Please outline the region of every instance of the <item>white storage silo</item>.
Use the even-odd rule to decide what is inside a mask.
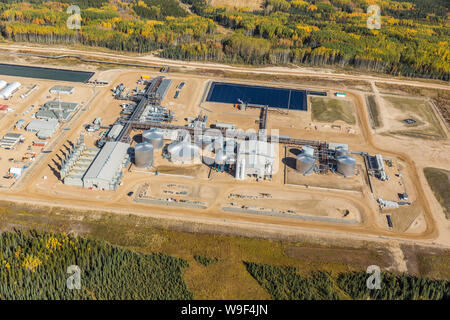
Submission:
[[[171,144],[167,147],[167,151],[170,156],[170,161],[177,163],[190,163],[199,161],[200,157],[200,149],[197,145],[190,143],[186,141],[180,141]]]
[[[159,132],[155,130],[148,130],[143,132],[142,137],[142,142],[144,143],[148,143],[152,144],[155,150],[160,149],[163,147],[164,143],[164,139],[163,135]]]
[[[345,147],[341,146],[339,146],[335,148],[336,157],[344,156],[347,155],[348,150]]]
[[[341,157],[337,157],[337,172],[341,174],[345,177],[349,177],[354,175],[356,165],[356,161],[354,158],[347,156],[339,156]]]
[[[314,157],[314,151],[315,151],[314,147],[306,145],[302,147],[302,153],[308,156],[313,157]]]
[[[296,170],[300,173],[304,175],[311,174],[315,166],[316,158],[303,153],[302,153],[297,156],[296,161]]]
[[[140,143],[135,146],[135,163],[136,167],[141,168],[145,168],[150,167],[153,165],[154,153],[154,148],[152,144],[148,143]]]

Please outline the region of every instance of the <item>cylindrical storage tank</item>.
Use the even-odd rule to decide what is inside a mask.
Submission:
[[[142,138],[143,143],[148,143],[152,144],[155,150],[160,149],[163,147],[164,143],[164,138],[162,134],[156,131],[148,130],[144,132],[143,131]]]
[[[347,156],[342,156],[337,158],[337,172],[341,174],[345,177],[349,177],[354,175],[356,165],[356,161],[354,158]]]
[[[297,156],[296,161],[296,170],[300,173],[305,175],[311,173],[312,173],[314,166],[315,166],[316,158],[302,153]]]
[[[177,163],[191,163],[199,160],[200,155],[200,151],[198,146],[185,141],[180,141],[172,144],[168,146],[167,151],[170,156],[170,161]]]
[[[222,150],[224,149],[218,149],[216,152],[215,159],[215,163],[219,165],[222,165],[226,163],[227,157],[226,153]]]
[[[3,80],[0,80],[0,90],[1,90],[7,86],[7,82]]]
[[[308,156],[313,157],[314,157],[314,153],[315,149],[311,146],[306,145],[302,147],[302,153]]]
[[[347,151],[343,146],[339,146],[335,148],[336,157],[338,157],[347,155]]]
[[[141,168],[145,168],[150,167],[153,165],[154,155],[154,148],[152,144],[148,143],[140,143],[135,146],[135,163],[136,167]]]

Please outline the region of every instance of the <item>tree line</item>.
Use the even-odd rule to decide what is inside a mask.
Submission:
[[[74,43],[142,53],[157,50],[161,57],[167,58],[257,65],[274,64],[288,64],[322,66],[336,66],[347,69],[351,68],[405,76],[450,80],[450,37],[445,0],[437,0],[430,3],[425,0],[396,1],[387,0],[380,3],[382,14],[382,25],[380,30],[371,30],[366,27],[370,15],[366,11],[372,0],[331,0],[327,2],[315,0],[265,0],[260,10],[253,11],[231,8],[210,6],[206,0],[182,0],[194,14],[185,11],[176,0],[143,0],[124,2],[93,0],[70,1],[83,7],[81,31],[68,30],[65,23],[69,15],[65,11],[68,1],[48,2],[38,0],[22,1],[0,1],[0,32],[5,39],[43,43]]]
[[[30,231],[24,232],[17,231],[1,233],[0,238],[0,299],[14,299],[18,300],[41,299],[103,299],[144,299],[161,300],[192,299],[193,295],[187,288],[182,276],[182,271],[190,265],[184,260],[163,254],[154,254],[146,255],[109,245],[106,242],[63,234]],[[80,269],[81,289],[70,289],[67,285],[67,280],[70,275],[67,271],[70,265],[77,265]]]

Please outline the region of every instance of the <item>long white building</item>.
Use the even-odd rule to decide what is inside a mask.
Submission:
[[[98,154],[86,173],[83,178],[83,186],[86,188],[97,188],[101,190],[115,190],[122,176],[122,168],[128,163],[129,159],[128,149],[130,148],[130,145],[122,142],[107,142]]]
[[[10,98],[14,92],[18,90],[21,86],[21,83],[17,82],[13,82],[9,84],[0,91],[0,99],[4,99],[6,100]]]

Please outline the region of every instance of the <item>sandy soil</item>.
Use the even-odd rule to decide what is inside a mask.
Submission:
[[[47,204],[51,203],[74,208],[99,208],[119,212],[131,212],[144,215],[209,222],[228,221],[229,224],[254,225],[260,224],[268,229],[281,227],[285,230],[298,230],[302,228],[368,236],[380,236],[429,241],[450,244],[450,234],[448,224],[440,224],[442,216],[420,170],[426,165],[435,164],[441,166],[448,166],[445,154],[448,150],[448,142],[440,145],[434,142],[422,143],[422,151],[418,154],[410,146],[400,145],[397,139],[375,135],[370,127],[363,94],[356,91],[348,91],[348,98],[354,102],[356,111],[358,132],[354,134],[343,132],[331,135],[326,130],[302,131],[294,127],[286,132],[295,132],[297,137],[345,143],[349,144],[351,150],[382,154],[400,161],[402,165],[402,171],[408,191],[418,208],[422,208],[423,220],[414,218],[408,226],[417,223],[406,233],[398,230],[388,231],[383,215],[379,214],[374,197],[366,194],[367,186],[363,184],[362,191],[355,194],[336,190],[324,190],[283,184],[284,170],[279,170],[273,181],[257,182],[253,180],[237,181],[227,174],[214,174],[210,180],[190,177],[156,176],[136,172],[127,173],[119,190],[115,192],[106,191],[100,192],[65,186],[59,181],[48,166],[53,160],[57,161],[57,155],[68,141],[75,141],[81,131],[82,124],[89,123],[98,116],[104,118],[104,124],[112,123],[118,115],[120,102],[113,100],[109,88],[97,88],[98,93],[88,107],[88,112],[84,113],[57,142],[51,154],[31,171],[26,183],[15,189],[0,191],[4,198]],[[226,196],[235,188],[257,192],[280,193],[279,198],[274,203],[281,208],[287,208],[295,205],[295,201],[303,201],[299,207],[306,208],[313,214],[333,215],[336,208],[347,208],[361,217],[361,224],[348,226],[325,223],[292,220],[287,218],[260,216],[245,214],[239,215],[226,213],[220,210],[220,205],[227,201]],[[190,197],[209,199],[210,207],[206,210],[160,208],[134,202],[126,194],[130,191],[136,191],[139,185],[150,181],[162,185],[174,181],[180,184],[191,184]],[[210,79],[200,76],[190,76],[187,80],[185,75],[172,73],[168,75],[175,82],[163,103],[175,112],[179,123],[184,124],[183,117],[194,116],[203,110],[200,106],[203,93],[202,89]],[[111,87],[123,82],[128,88],[135,88],[137,79],[142,74],[157,75],[146,71],[130,71],[117,69],[98,73],[94,78],[111,80]],[[173,99],[175,85],[181,81],[186,81],[186,85],[177,101]],[[230,115],[237,124],[248,121],[247,116]],[[441,152],[437,158],[432,158],[433,153],[426,152],[436,147],[435,153]],[[214,106],[217,112],[228,113],[233,111],[224,110],[220,111],[221,106]],[[282,203],[288,194],[294,196],[286,204]],[[194,190],[194,185],[206,186]],[[95,140],[93,136],[88,142],[93,144]],[[307,113],[303,113],[299,117],[307,117]],[[279,158],[280,169],[284,167]],[[404,138],[408,143],[411,139]],[[384,184],[380,189],[387,188]]]

